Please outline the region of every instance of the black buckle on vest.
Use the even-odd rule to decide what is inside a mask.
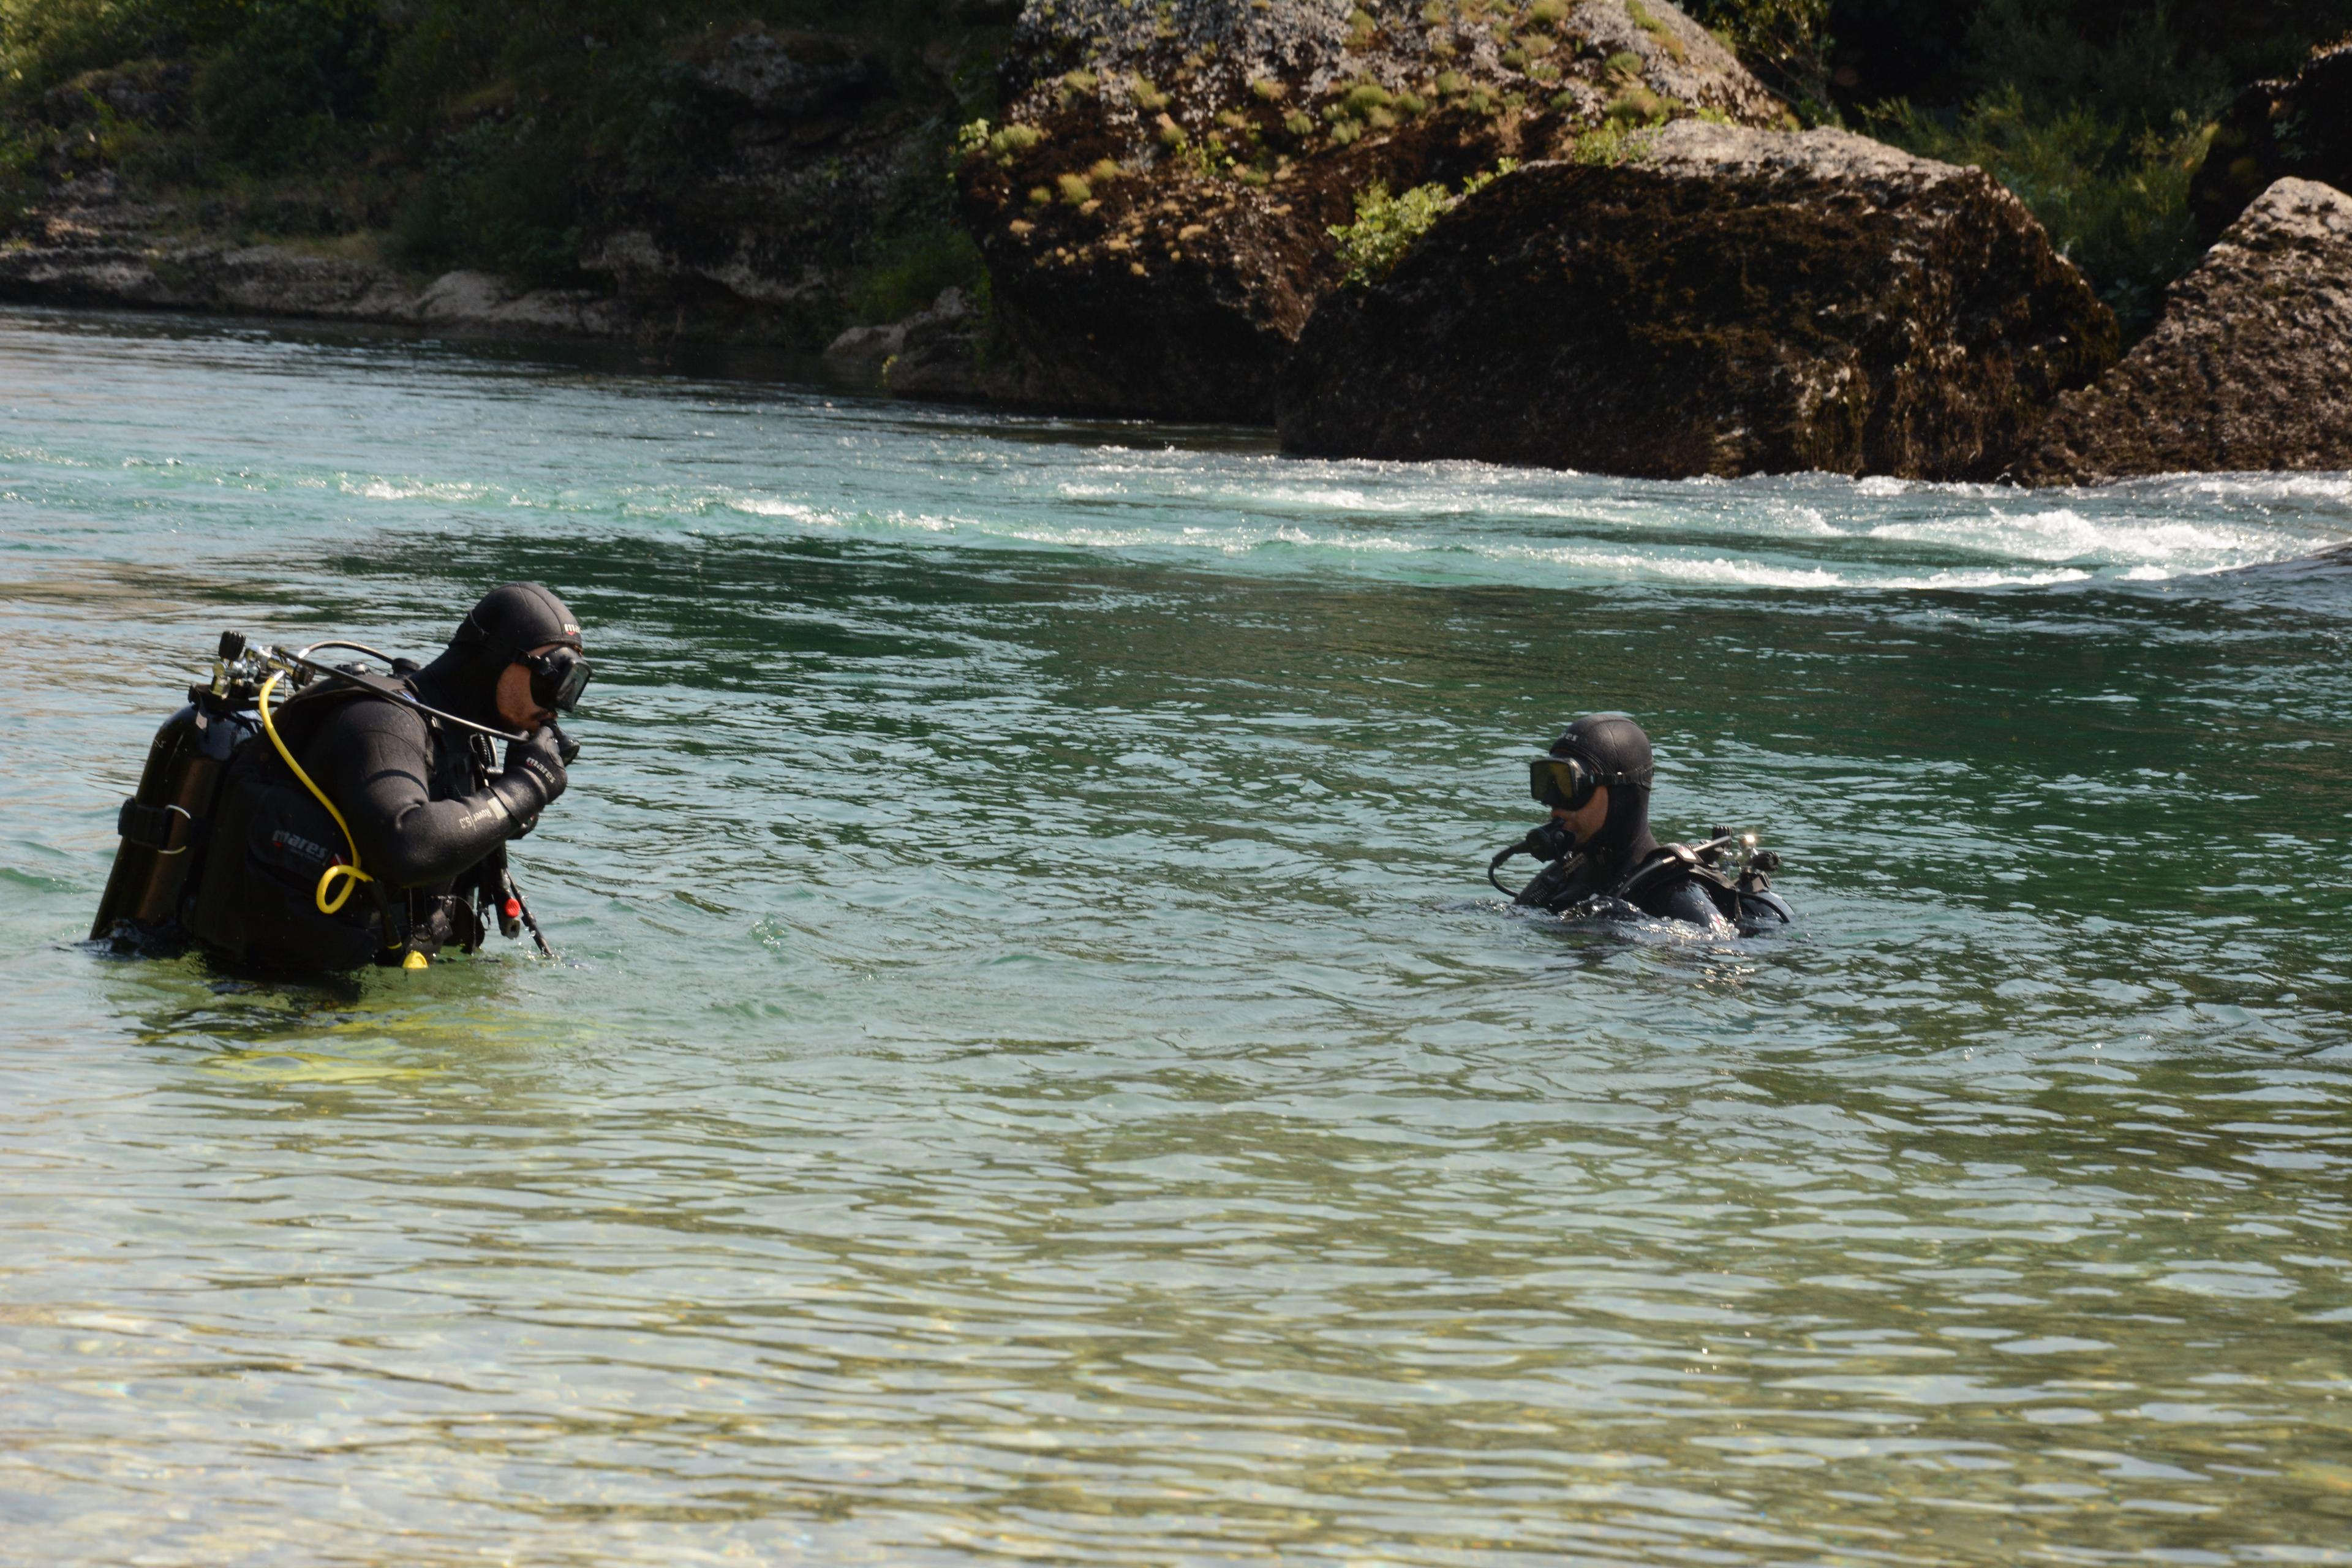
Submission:
[[[118,834],[124,839],[166,856],[184,854],[193,844],[195,836],[194,817],[180,805],[149,806],[132,798],[124,800],[118,816]]]

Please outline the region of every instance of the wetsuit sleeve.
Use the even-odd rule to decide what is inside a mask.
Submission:
[[[430,797],[431,753],[424,719],[386,700],[351,701],[326,721],[304,752],[304,763],[348,820],[364,869],[395,886],[405,888],[444,881],[477,864],[511,836],[516,819],[488,789],[462,799],[436,801]]]

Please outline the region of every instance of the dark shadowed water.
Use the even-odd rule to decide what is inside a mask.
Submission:
[[[21,312],[0,316],[0,1557],[47,1563],[1129,1563],[1817,1564],[2352,1563],[2352,966],[2346,951],[2352,568],[2295,562],[2352,538],[2352,479],[2175,480],[2078,496],[1810,478],[1667,486],[1485,468],[1286,462],[1254,434],[1062,423],[866,403],[513,352]],[[482,588],[520,576],[568,594],[598,659],[572,789],[517,858],[565,963],[517,950],[339,988],[256,987],[190,960],[117,962],[80,947],[145,742],[223,630],[431,650]],[[1663,827],[1754,826],[1786,853],[1795,932],[1738,943],[1507,916],[1479,868],[1533,819],[1517,759],[1576,710],[1635,710],[1659,741]]]

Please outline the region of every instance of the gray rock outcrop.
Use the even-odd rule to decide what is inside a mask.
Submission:
[[[2186,471],[2352,469],[2352,195],[2317,182],[2289,178],[2277,182],[2228,229],[2198,267],[2172,286],[2155,330],[2094,385],[2063,398],[2020,470],[2033,484],[2093,484],[2137,475]]]
[[[2116,356],[2116,321],[2017,198],[1980,171],[1932,162],[1843,132],[1775,132],[1686,121],[1668,126],[1619,163],[1547,163],[1506,174],[1438,219],[1381,281],[1334,294],[1311,320],[1281,380],[1280,424],[1285,448],[1308,454],[1406,458],[1468,458],[1656,478],[1810,470],[1947,479],[1991,477],[2007,466],[2063,391],[2085,384]]]
[[[951,287],[942,290],[929,308],[894,323],[845,329],[825,350],[823,358],[829,374],[852,385],[908,396],[965,401],[985,395],[978,371],[978,337],[983,324],[962,289]]]
[[[1355,220],[1357,199],[1377,184],[1397,193],[1432,182],[1453,187],[1505,160],[1566,156],[1601,127],[1637,125],[1700,112],[1745,123],[1779,123],[1786,110],[1717,40],[1665,0],[1549,0],[1475,6],[1410,0],[1034,0],[1024,11],[1003,72],[1008,118],[970,146],[961,171],[962,214],[989,266],[1002,358],[996,374],[1012,397],[1068,410],[1265,423],[1273,417],[1276,373],[1318,303],[1341,279],[1332,229]]]
[[[616,335],[628,324],[619,302],[591,291],[521,289],[488,273],[458,270],[420,280],[374,262],[269,245],[162,242],[152,237],[158,216],[150,209],[115,200],[112,178],[100,175],[51,213],[37,236],[0,247],[0,300],[81,306],[236,313],[404,325],[487,335]]]

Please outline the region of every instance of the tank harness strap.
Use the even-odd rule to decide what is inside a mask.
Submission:
[[[198,824],[188,811],[176,804],[158,806],[144,805],[134,797],[124,800],[118,816],[117,834],[125,840],[166,856],[178,856],[197,846],[203,837],[201,828],[208,825]]]
[[[1700,861],[1695,852],[1680,843],[1662,846],[1654,855],[1632,869],[1612,890],[1609,896],[1631,901],[1633,891],[1666,871],[1678,870],[1707,890],[1707,896],[1721,912],[1736,916],[1736,901],[1728,910],[1725,909],[1728,895],[1736,897],[1732,885],[1721,871]]]
[[[321,873],[314,892],[314,901],[320,914],[336,915],[347,901],[352,888],[361,882],[374,883],[376,879],[362,868],[355,839],[341,812],[301,767],[279,736],[272,720],[269,700],[272,689],[283,677],[283,671],[272,674],[260,687],[257,705],[262,728],[283,763],[327,811],[343,835],[350,853],[349,863],[331,865]],[[387,949],[404,945],[395,937],[394,929],[380,887],[372,889],[382,911]],[[340,879],[341,885],[330,899],[330,889]]]
[[[1696,866],[1696,857],[1685,848],[1678,857],[1675,852],[1680,846],[1663,847],[1634,867],[1610,889],[1607,896],[1630,901],[1633,891],[1667,869]]]

